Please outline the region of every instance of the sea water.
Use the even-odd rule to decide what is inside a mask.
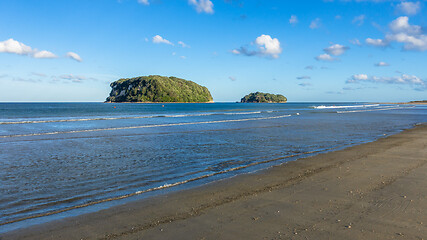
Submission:
[[[124,202],[164,193],[169,190],[190,188],[235,175],[255,171],[299,158],[375,140],[427,121],[427,107],[419,105],[390,105],[363,103],[306,103],[260,104],[222,103],[196,104],[85,103],[0,103],[0,233],[31,225],[104,209]]]

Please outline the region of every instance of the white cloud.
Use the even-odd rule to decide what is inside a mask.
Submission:
[[[372,39],[370,38],[366,39],[366,43],[375,46],[388,46],[392,42],[403,43],[403,50],[426,51],[427,49],[427,35],[423,33],[422,28],[417,25],[409,25],[409,19],[407,16],[403,16],[396,19],[389,24],[390,33],[386,34],[385,39]]]
[[[0,53],[9,53],[28,56],[39,59],[48,59],[57,58],[59,57],[55,54],[49,51],[45,50],[39,50],[26,45],[11,38],[10,39],[0,42]],[[68,52],[66,56],[73,59],[77,61],[81,61],[81,59],[77,54],[72,52]]]
[[[152,38],[152,42],[158,44],[162,43],[170,45],[174,45],[174,44],[160,36],[161,35],[157,35]]]
[[[190,48],[190,46],[181,41],[178,41],[178,44],[182,46],[184,48]]]
[[[419,1],[417,2],[408,2],[404,1],[406,2],[402,2],[396,6],[396,10],[399,12],[403,13],[407,15],[415,15],[420,11],[421,7],[421,5]]]
[[[66,55],[67,57],[77,61],[80,62],[82,62],[82,58],[76,53],[72,52],[68,52]]]
[[[317,60],[320,61],[335,61],[339,59],[334,58],[328,54],[322,54],[314,58]]]
[[[355,74],[357,75],[353,75],[351,79],[354,81],[363,81],[368,80],[368,75],[366,74]]]
[[[309,26],[311,29],[316,29],[320,27],[321,25],[321,19],[319,18],[317,18],[312,21],[311,22]]]
[[[376,39],[368,38],[364,41],[369,45],[379,47],[383,47],[388,46],[389,43],[382,39]]]
[[[231,52],[234,54],[238,55],[242,53],[238,50],[236,48],[235,50],[234,48]]]
[[[376,63],[375,66],[379,67],[390,66],[388,63],[384,62],[381,61],[381,62]]]
[[[421,34],[421,27],[416,25],[410,25],[409,22],[409,18],[406,16],[402,16],[404,17],[399,17],[391,22],[389,25],[389,27],[392,31],[394,33],[403,33],[411,35],[416,35]]]
[[[195,10],[199,13],[205,12],[203,13],[213,14],[214,12],[213,7],[214,7],[213,3],[209,0],[188,0],[188,3],[193,6],[194,6]]]
[[[359,26],[363,25],[364,21],[366,17],[366,16],[362,14],[362,15],[357,16],[353,19],[352,23],[357,25]]]
[[[282,48],[280,47],[280,43],[278,39],[276,38],[271,38],[271,36],[269,35],[264,35],[264,34],[255,39],[257,40],[255,42],[259,47],[260,51],[262,54],[270,56],[274,58],[278,58],[280,53],[282,52]]]
[[[389,26],[392,31],[393,32],[386,35],[386,39],[389,41],[395,41],[403,44],[403,49],[406,50],[424,51],[427,50],[427,35],[423,34],[421,27],[416,25],[409,25],[409,17],[403,16],[405,17],[400,17],[395,20],[391,22]]]
[[[376,83],[393,84],[397,84],[410,85],[414,86],[421,87],[421,89],[427,89],[427,82],[422,80],[422,79],[414,75],[412,75],[402,74],[401,76],[387,77],[369,76],[365,74],[356,74],[349,78],[346,82],[347,83],[354,83],[369,82]]]
[[[331,45],[331,46],[324,49],[323,49],[327,54],[337,56],[344,54],[346,50],[350,49],[349,48],[345,46],[338,44],[333,44],[335,45]]]
[[[237,55],[254,56],[261,56],[274,58],[278,58],[282,51],[282,49],[280,46],[280,42],[277,38],[273,38],[269,35],[262,34],[261,36],[257,37],[255,41],[255,45],[257,45],[257,49],[255,50],[250,50],[245,47],[241,47],[240,49],[236,49],[232,50],[232,53]]]
[[[293,25],[296,25],[298,23],[298,19],[296,15],[292,15],[289,20],[289,23]]]
[[[332,57],[328,54],[322,54],[318,56],[315,59],[319,61],[336,61],[337,59]]]
[[[181,56],[179,57],[184,60],[188,57],[185,56]]]
[[[149,6],[148,5],[150,4],[148,0],[138,0],[138,3],[145,5]]]
[[[0,42],[0,52],[8,53],[12,53],[22,55],[30,55],[35,51],[30,47],[11,38],[10,39]]]
[[[33,57],[36,58],[45,58],[49,59],[53,58],[57,58],[57,57],[54,53],[44,50],[42,51],[38,51],[34,52]]]

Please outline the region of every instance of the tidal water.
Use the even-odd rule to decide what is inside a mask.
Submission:
[[[375,140],[411,127],[415,124],[427,122],[427,106],[397,105],[388,105],[364,103],[302,103],[268,104],[217,103],[205,104],[155,104],[53,103],[0,103],[0,233],[35,224],[107,208],[121,203],[178,189],[189,188],[242,173],[252,172],[299,158]]]

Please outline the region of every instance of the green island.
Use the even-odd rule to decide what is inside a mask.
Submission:
[[[258,92],[254,92],[256,93],[251,93],[243,97],[240,102],[243,103],[283,103],[287,102],[287,98],[285,96],[278,94],[274,94]]]
[[[152,103],[171,102],[194,103],[200,103],[213,102],[213,99],[208,89],[194,82],[174,77],[169,77],[154,75],[144,76],[132,78],[128,78],[120,79],[110,84],[112,89],[109,96],[106,100],[106,102],[148,102]]]

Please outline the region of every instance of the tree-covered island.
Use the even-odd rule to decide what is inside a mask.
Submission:
[[[287,99],[285,96],[278,94],[274,94],[258,92],[254,92],[256,93],[251,93],[245,96],[241,99],[241,103],[284,103],[288,100]]]
[[[195,103],[213,102],[213,99],[209,91],[206,87],[199,85],[194,82],[174,77],[167,77],[155,75],[148,76],[144,76],[132,78],[120,79],[110,84],[112,89],[105,102],[172,102]]]

